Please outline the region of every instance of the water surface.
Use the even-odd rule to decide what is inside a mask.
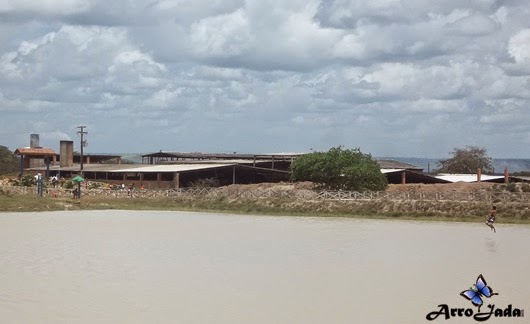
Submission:
[[[470,287],[481,272],[497,295],[486,301],[502,307],[512,304],[517,307],[530,309],[530,283],[525,279],[529,271],[530,226],[499,224],[495,235],[483,224],[413,222],[332,218],[278,217],[176,212],[114,211],[22,213],[0,213],[0,323],[361,323],[426,323],[425,316],[440,304],[476,309],[458,293]],[[447,323],[472,323],[473,319],[459,318]],[[514,323],[525,323],[525,319],[510,319]],[[486,323],[506,323],[496,318]]]

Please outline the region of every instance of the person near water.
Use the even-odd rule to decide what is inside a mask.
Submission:
[[[490,227],[494,232],[495,234],[496,230],[495,227],[493,225],[495,221],[496,215],[496,206],[492,206],[492,208],[490,212],[490,215],[486,223],[486,225]]]

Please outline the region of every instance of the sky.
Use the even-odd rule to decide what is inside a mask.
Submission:
[[[322,151],[340,145],[379,157],[387,156],[447,158],[454,149],[472,146],[485,147],[489,156],[496,158],[530,158],[530,7],[527,0],[436,1],[412,0],[112,0],[0,0],[0,144],[13,150],[29,145],[31,134],[39,134],[41,146],[59,149],[59,140],[73,140],[78,151],[78,126],[86,126],[87,153],[149,153],[159,151],[265,153]]]

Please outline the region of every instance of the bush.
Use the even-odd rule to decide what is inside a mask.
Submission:
[[[523,183],[521,186],[522,193],[523,192],[530,192],[530,184],[526,183]]]
[[[10,179],[9,182],[11,185],[16,186],[22,186],[29,187],[36,186],[37,182],[37,181],[34,175],[29,174],[22,177],[23,178],[15,179]]]
[[[510,192],[517,192],[519,191],[517,186],[518,185],[514,183],[510,183],[506,185],[506,190]]]
[[[64,187],[66,189],[73,189],[74,187],[74,182],[72,181],[65,181],[64,184],[63,188]]]

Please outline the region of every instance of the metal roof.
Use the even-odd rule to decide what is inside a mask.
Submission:
[[[214,153],[192,152],[178,152],[158,151],[160,152],[151,153],[142,155],[142,158],[147,157],[171,158],[192,159],[218,159],[222,160],[229,159],[270,159],[274,158],[287,159],[297,157],[306,153],[289,153],[267,154],[253,154],[231,153]]]
[[[406,179],[406,183],[448,183],[449,181],[435,177],[429,174],[424,173],[419,171],[407,169],[380,169],[383,174],[385,174],[389,183],[401,183],[402,179],[402,174],[404,171]]]
[[[206,169],[229,167],[237,164],[227,163],[219,163],[215,164],[187,164],[153,165],[131,164],[123,164],[119,165],[113,164],[84,164],[83,171],[86,172],[104,172],[121,173],[126,172],[130,173],[137,172],[147,173],[168,172],[182,172]],[[78,172],[80,167],[78,163],[70,167],[50,166],[49,170],[53,172],[57,171]],[[26,170],[35,170],[40,171],[44,169],[42,167],[38,168],[31,168]]]
[[[107,172],[138,172],[147,173],[170,172],[182,172],[199,170],[203,169],[207,169],[227,167],[235,165],[236,164],[221,164],[182,164],[160,165],[150,165],[148,166],[144,165],[140,165],[137,167],[129,164],[129,168],[112,170],[112,169],[107,170]]]
[[[234,159],[220,160],[215,159],[213,160],[190,160],[166,161],[162,161],[156,164],[156,165],[160,165],[183,164],[251,164],[255,163],[257,164],[270,163],[274,160],[264,160],[260,159],[255,161],[251,160],[238,159]]]
[[[381,173],[385,174],[387,173],[400,172],[406,170],[404,169],[384,169],[382,168],[380,169]]]
[[[441,174],[434,177],[436,177],[436,178],[448,181],[453,183],[458,182],[467,182],[465,183],[477,182],[478,178],[477,174]],[[486,175],[482,174],[480,177],[480,181],[486,181],[484,182],[497,180],[504,179],[504,176],[496,176]]]

